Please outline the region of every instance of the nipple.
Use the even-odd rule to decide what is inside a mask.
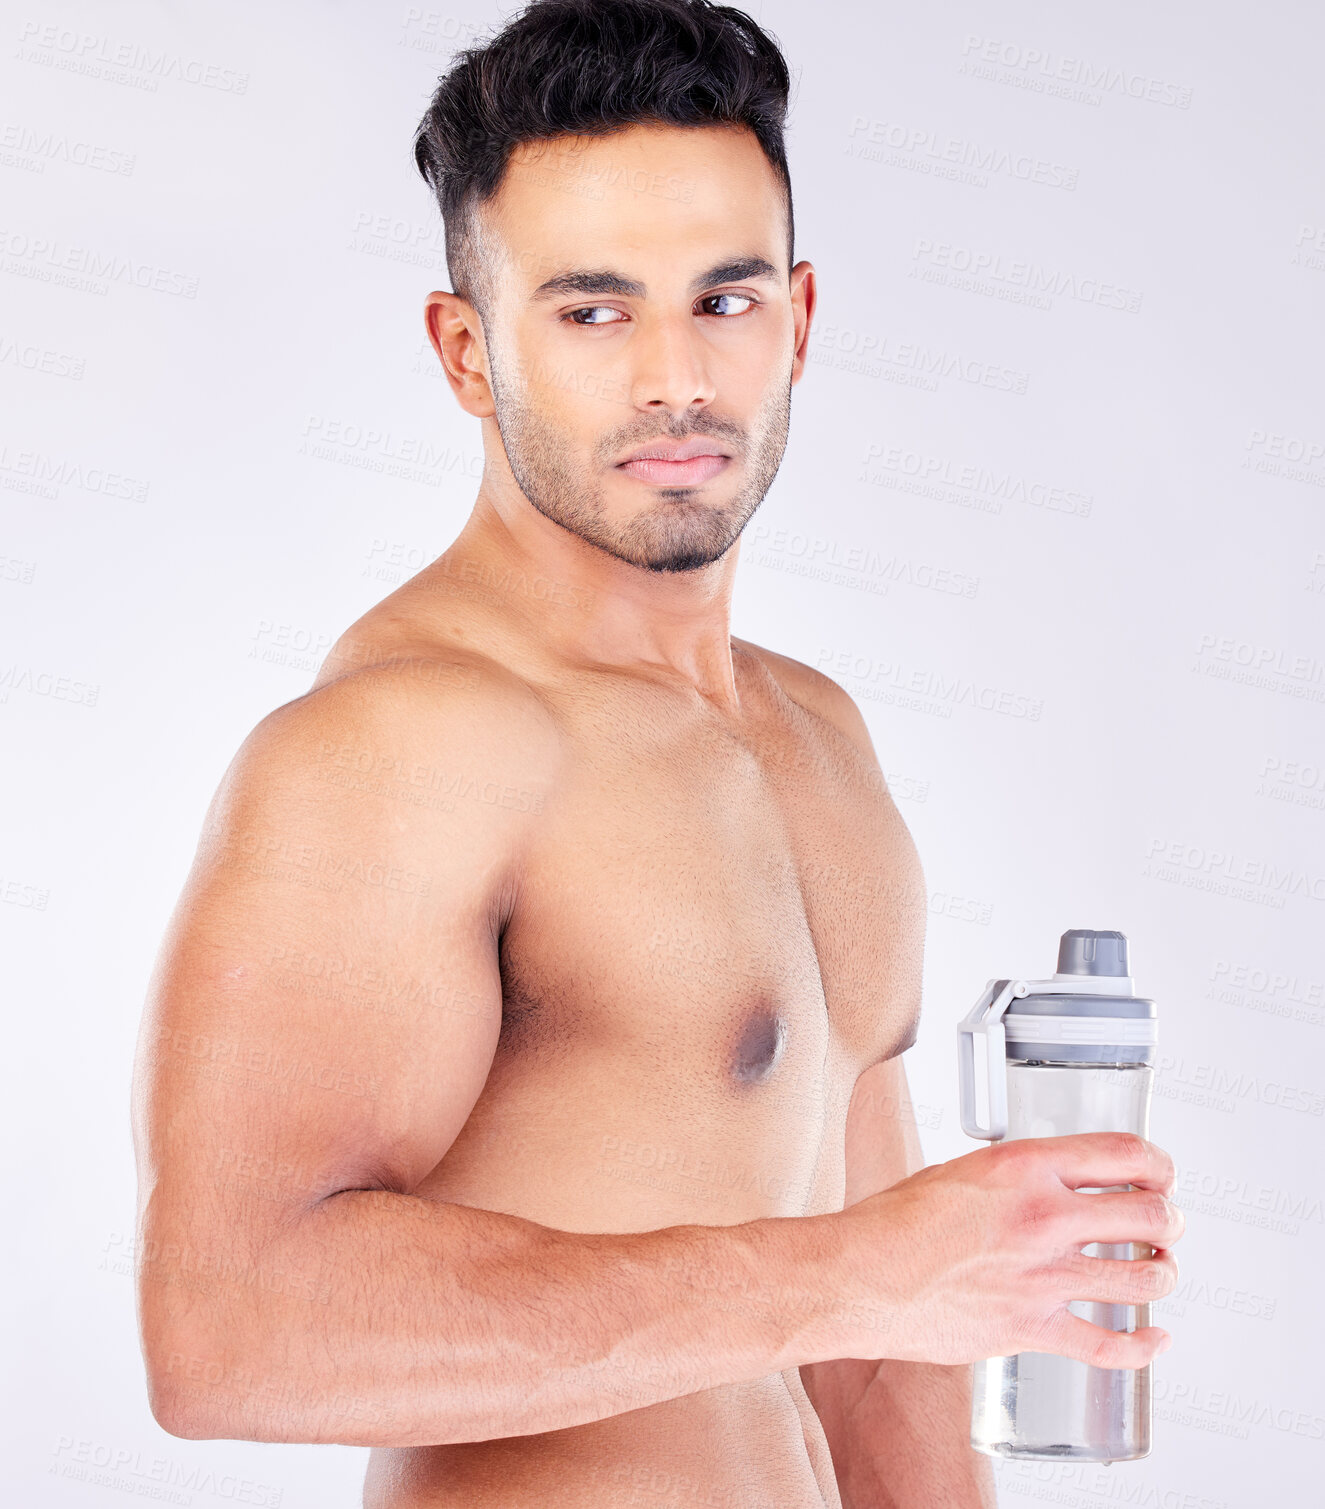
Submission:
[[[747,1019],[742,1028],[733,1053],[732,1071],[736,1078],[745,1082],[759,1082],[766,1079],[782,1053],[786,1038],[786,1027],[781,1018],[765,1008],[760,1008]]]

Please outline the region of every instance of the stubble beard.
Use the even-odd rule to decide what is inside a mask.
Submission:
[[[761,407],[752,430],[702,411],[679,423],[673,417],[662,430],[645,417],[611,432],[596,444],[583,471],[568,463],[563,434],[502,377],[501,362],[490,349],[495,418],[512,473],[528,502],[546,518],[618,560],[655,572],[684,572],[707,566],[726,554],[764,498],[779,468],[788,437],[791,399],[790,362],[784,379]],[[700,501],[698,488],[650,488],[651,499],[633,517],[619,523],[610,517],[595,477],[624,451],[660,438],[682,440],[697,435],[721,441],[736,461],[745,458],[745,478],[736,495],[724,504]]]

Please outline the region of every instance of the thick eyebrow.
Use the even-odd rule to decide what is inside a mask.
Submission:
[[[767,259],[757,256],[747,256],[722,263],[710,269],[692,282],[691,293],[698,293],[709,287],[732,282],[749,281],[777,277],[777,270]]]
[[[547,280],[538,287],[531,296],[532,300],[550,299],[570,295],[612,295],[626,297],[644,297],[646,293],[645,284],[626,278],[607,270],[585,271],[563,273]]]
[[[573,295],[601,295],[643,298],[647,296],[647,288],[643,283],[602,268],[602,270],[578,270],[558,275],[545,281],[532,293],[531,300],[541,300]],[[771,278],[778,276],[776,267],[763,257],[747,256],[718,264],[693,280],[689,292],[696,294],[709,287],[732,282]]]

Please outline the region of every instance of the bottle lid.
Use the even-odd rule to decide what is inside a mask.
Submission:
[[[1083,929],[1071,929],[1061,935],[1056,973],[1080,975],[1129,976],[1128,945],[1125,935],[1118,931],[1102,931]]]
[[[1153,1063],[1155,1002],[1133,994],[1126,935],[1116,930],[1071,929],[1061,934],[1056,975],[1052,981],[1036,982],[1029,994],[1010,1001],[1005,1018],[1007,1057],[1017,1060],[1138,1064]]]

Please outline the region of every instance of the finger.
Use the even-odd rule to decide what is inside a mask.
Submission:
[[[1077,1254],[1066,1266],[1063,1281],[1064,1289],[1070,1299],[1087,1302],[1139,1305],[1156,1301],[1171,1293],[1176,1286],[1178,1274],[1176,1259],[1168,1251],[1151,1258],[1134,1260],[1101,1258]]]
[[[1017,1150],[1016,1157],[1047,1164],[1068,1188],[1127,1184],[1168,1194],[1173,1190],[1176,1175],[1172,1159],[1161,1147],[1135,1134],[1119,1132],[1095,1132],[1056,1137],[1018,1139],[1003,1146]]]
[[[1113,1331],[1093,1324],[1064,1309],[1056,1314],[1053,1320],[1037,1340],[1034,1350],[1048,1352],[1080,1361],[1090,1366],[1113,1369],[1137,1369],[1151,1362],[1168,1340],[1168,1334],[1161,1327],[1151,1326],[1128,1332]]]
[[[1118,1193],[1073,1194],[1063,1217],[1065,1230],[1074,1244],[1143,1242],[1157,1248],[1169,1248],[1181,1237],[1185,1228],[1185,1217],[1181,1209],[1155,1189]]]

